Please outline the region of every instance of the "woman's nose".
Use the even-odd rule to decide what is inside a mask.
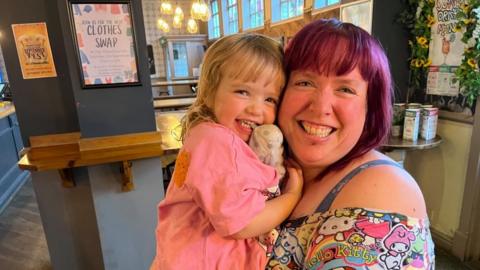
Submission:
[[[324,115],[328,115],[332,114],[333,110],[333,96],[327,91],[316,90],[312,95],[310,100],[309,109],[314,112],[320,114]]]

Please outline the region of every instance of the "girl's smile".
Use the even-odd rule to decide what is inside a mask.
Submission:
[[[272,76],[272,70],[266,68],[261,75],[257,76],[258,80],[250,81],[248,79],[232,78],[229,76],[224,76],[220,82],[214,100],[213,110],[219,124],[221,124],[230,129],[240,137],[244,141],[248,141],[253,130],[256,126],[266,124],[273,124],[281,89],[276,80]],[[227,69],[226,74],[230,74]]]

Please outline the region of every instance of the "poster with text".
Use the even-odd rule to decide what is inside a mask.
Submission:
[[[111,84],[138,84],[139,82],[134,35],[132,26],[130,5],[126,3],[91,4],[79,3],[72,3],[71,5],[78,49],[78,56],[81,63],[83,79],[82,83],[84,88],[100,86],[104,87]]]
[[[449,71],[454,70],[454,67],[458,67],[461,63],[463,56],[465,45],[462,41],[463,32],[456,32],[455,29],[457,21],[457,14],[465,0],[436,0],[433,12],[435,18],[435,22],[432,26],[430,47],[429,50],[429,57],[432,61],[429,73],[433,72],[436,74],[429,74],[427,84],[427,94],[455,96],[459,94],[459,84],[451,84],[451,80],[455,75]]]
[[[26,79],[35,79],[40,78],[55,77],[57,76],[52,53],[49,41],[46,23],[42,22],[43,23],[15,24],[11,25],[14,37],[23,78]]]

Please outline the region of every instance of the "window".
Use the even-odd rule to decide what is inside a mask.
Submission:
[[[335,4],[340,3],[340,0],[315,0],[314,3],[314,8],[317,9],[326,7],[330,5],[334,5]]]
[[[226,35],[233,34],[238,32],[238,15],[237,4],[237,0],[223,0],[222,5],[224,29],[224,34]]]
[[[167,58],[173,60],[173,75],[170,68],[170,66],[166,73],[172,77],[187,77],[189,76],[188,67],[188,63],[187,52],[186,43],[184,42],[173,42],[172,45],[172,56]]]
[[[303,13],[303,4],[304,4],[303,0],[272,0],[272,22],[276,22],[290,18],[302,15]]]
[[[212,13],[212,16],[208,23],[208,30],[209,38],[212,39],[220,37],[220,20],[219,15],[218,0],[211,0],[210,4]]]
[[[242,4],[243,18],[243,28],[246,29],[254,28],[259,27],[264,25],[264,5],[263,0],[243,0]]]

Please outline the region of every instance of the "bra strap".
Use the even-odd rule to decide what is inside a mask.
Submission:
[[[364,170],[368,168],[380,165],[386,165],[395,166],[403,169],[398,163],[388,160],[374,160],[365,163],[357,167],[351,171],[334,186],[327,195],[317,208],[316,212],[325,212],[330,209],[330,207],[337,195],[346,184],[355,176]]]

